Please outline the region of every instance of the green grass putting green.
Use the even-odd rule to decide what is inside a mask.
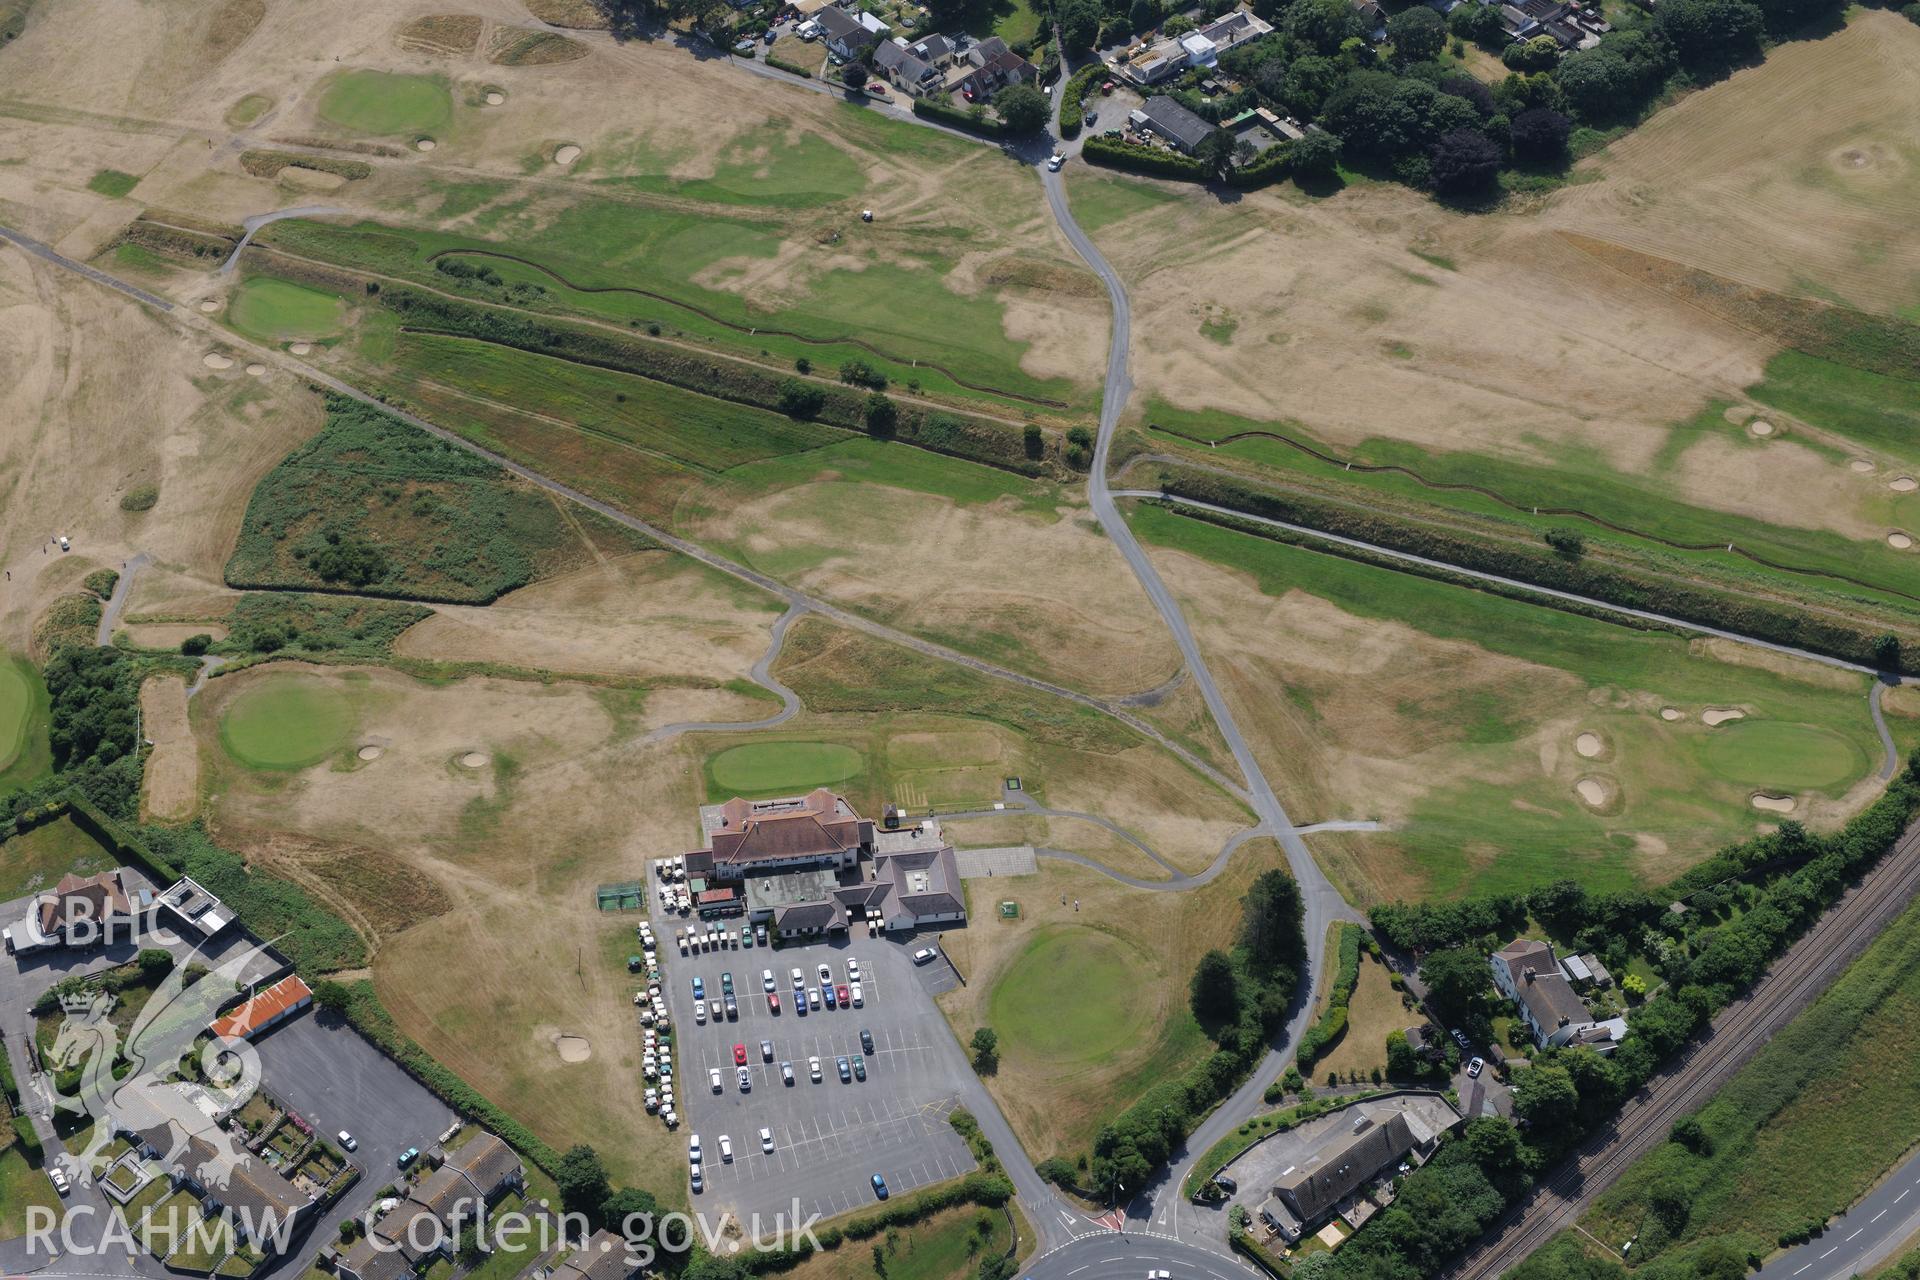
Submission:
[[[1790,789],[1799,788],[1830,789],[1859,777],[1869,765],[1858,744],[1825,728],[1765,721],[1742,721],[1720,726],[1707,743],[1702,756],[1710,770],[1736,784]]]
[[[23,659],[0,657],[0,794],[32,784],[51,770],[49,738],[49,697],[36,668]]]
[[[1023,951],[1005,970],[988,997],[990,1022],[1002,1038],[1035,1057],[1061,1064],[1103,1060],[1147,1034],[1148,1014],[1138,994],[1153,985],[1152,962],[1139,947],[1096,929],[1062,925],[1039,930]],[[1070,975],[1076,980],[1063,984],[1061,975]]]
[[[130,193],[140,180],[139,176],[112,169],[104,169],[95,173],[87,184],[88,188],[98,194],[114,198],[122,197]]]
[[[229,306],[227,318],[234,328],[250,337],[267,342],[279,342],[300,339],[313,340],[331,336],[340,330],[344,308],[340,299],[330,294],[271,277],[255,277],[247,280],[236,290]]]
[[[837,784],[860,774],[865,769],[865,758],[858,750],[836,743],[797,741],[745,743],[717,754],[710,762],[707,770],[716,790],[729,794],[760,795],[777,792],[801,792],[816,786]]]
[[[376,135],[393,135],[441,128],[451,117],[452,101],[445,83],[436,77],[354,69],[339,76],[328,87],[318,107],[321,118],[352,132]]]
[[[345,746],[358,718],[350,697],[323,680],[302,674],[276,673],[238,695],[223,714],[220,727],[221,743],[234,759],[253,768],[267,770],[300,769],[318,762]]]

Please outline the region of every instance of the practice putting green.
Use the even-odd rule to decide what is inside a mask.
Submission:
[[[744,795],[804,791],[816,786],[833,785],[860,774],[866,766],[863,754],[843,744],[803,741],[749,743],[731,748],[712,758],[707,771],[717,790]]]
[[[362,70],[345,72],[331,83],[319,104],[319,115],[324,119],[350,131],[375,135],[390,135],[431,130],[444,125],[451,116],[451,97],[444,83],[435,77]]]
[[[235,697],[221,718],[220,735],[223,746],[234,759],[255,769],[286,770],[303,768],[321,761],[347,745],[358,718],[350,697],[321,678],[285,672],[268,677]]]
[[[1151,1034],[1149,1002],[1141,994],[1153,989],[1156,977],[1149,955],[1135,945],[1093,928],[1060,924],[1039,931],[996,981],[988,998],[989,1020],[1004,1041],[1024,1053],[1059,1064],[1087,1062],[1106,1058]]]
[[[20,663],[0,660],[0,773],[11,767],[26,747],[35,699],[33,680]]]
[[[343,305],[340,299],[330,294],[270,277],[255,277],[244,282],[235,292],[228,310],[228,321],[239,331],[260,341],[277,342],[299,339],[315,340],[333,335],[341,329]]]
[[[1830,790],[1852,782],[1865,772],[1870,763],[1852,741],[1825,728],[1768,721],[1745,721],[1719,726],[1706,745],[1704,759],[1710,771],[1736,784],[1791,790],[1810,789]]]

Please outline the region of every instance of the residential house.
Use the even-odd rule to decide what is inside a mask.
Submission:
[[[1346,1124],[1326,1138],[1320,1146],[1278,1175],[1259,1211],[1262,1220],[1291,1243],[1336,1214],[1351,1215],[1367,1185],[1411,1158],[1423,1159],[1434,1151],[1442,1134],[1461,1122],[1461,1117],[1438,1099],[1425,1099],[1420,1106],[1359,1105],[1349,1109]]]
[[[820,27],[828,50],[842,59],[851,61],[859,58],[879,41],[879,35],[842,9],[830,6],[820,10],[813,19]]]
[[[183,877],[159,895],[159,903],[174,920],[202,938],[211,938],[222,932],[233,920],[233,915],[220,899],[191,879]]]
[[[1216,127],[1167,95],[1156,95],[1147,99],[1142,107],[1130,113],[1129,119],[1139,129],[1161,136],[1182,153],[1191,153]]]
[[[639,1270],[622,1236],[605,1228],[597,1230],[556,1264],[538,1264],[521,1273],[515,1280],[630,1280]]]
[[[174,1190],[184,1190],[199,1200],[206,1217],[226,1216],[238,1233],[262,1253],[275,1254],[310,1217],[318,1201],[247,1150],[241,1138],[218,1123],[222,1102],[196,1084],[163,1082],[151,1076],[135,1076],[123,1088],[116,1116],[139,1117],[118,1131],[146,1158],[163,1162]]]
[[[4,932],[8,951],[23,953],[55,947],[82,947],[98,945],[131,931],[138,915],[150,907],[150,891],[130,890],[122,870],[118,869],[84,877],[70,873],[62,877],[52,891],[35,896],[24,919]]]
[[[1272,32],[1272,26],[1252,13],[1235,9],[1206,25],[1177,37],[1163,37],[1135,49],[1113,62],[1113,68],[1124,77],[1144,86],[1160,83],[1191,69],[1214,67],[1221,53]]]
[[[909,46],[915,55],[935,68],[944,68],[950,64],[958,51],[953,41],[945,35],[935,33]]]
[[[950,77],[947,86],[949,90],[960,90],[972,101],[988,101],[1002,89],[1015,84],[1030,83],[1038,79],[1038,71],[1028,60],[1013,52],[1001,37],[990,37],[972,43],[955,62],[955,75]]]
[[[1599,1052],[1610,1052],[1626,1032],[1624,1019],[1597,1020],[1573,988],[1557,962],[1550,944],[1540,940],[1518,939],[1491,955],[1490,961],[1494,982],[1503,995],[1514,1001],[1536,1044],[1543,1048],[1585,1045]]]
[[[490,1133],[480,1133],[452,1153],[442,1155],[439,1166],[416,1181],[399,1204],[376,1222],[369,1233],[336,1258],[336,1270],[348,1280],[404,1280],[437,1257],[451,1257],[461,1232],[509,1192],[525,1186],[524,1165],[508,1145]]]
[[[915,53],[904,39],[897,38],[881,42],[875,48],[872,65],[886,78],[902,90],[916,96],[928,90],[938,83],[939,73],[932,64]]]
[[[1376,0],[1349,0],[1353,8],[1358,12],[1365,23],[1371,39],[1377,42],[1385,38],[1387,13]]]

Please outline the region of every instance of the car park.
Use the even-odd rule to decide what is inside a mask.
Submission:
[[[870,1030],[862,1028],[859,1033],[859,1037],[864,1052],[870,1055],[874,1053],[874,1042]]]

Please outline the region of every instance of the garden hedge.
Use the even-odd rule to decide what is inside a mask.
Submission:
[[[962,110],[947,103],[924,97],[914,99],[912,110],[914,115],[986,137],[1001,138],[1007,136],[1007,131],[1001,122],[989,115],[976,116],[971,110]]]

